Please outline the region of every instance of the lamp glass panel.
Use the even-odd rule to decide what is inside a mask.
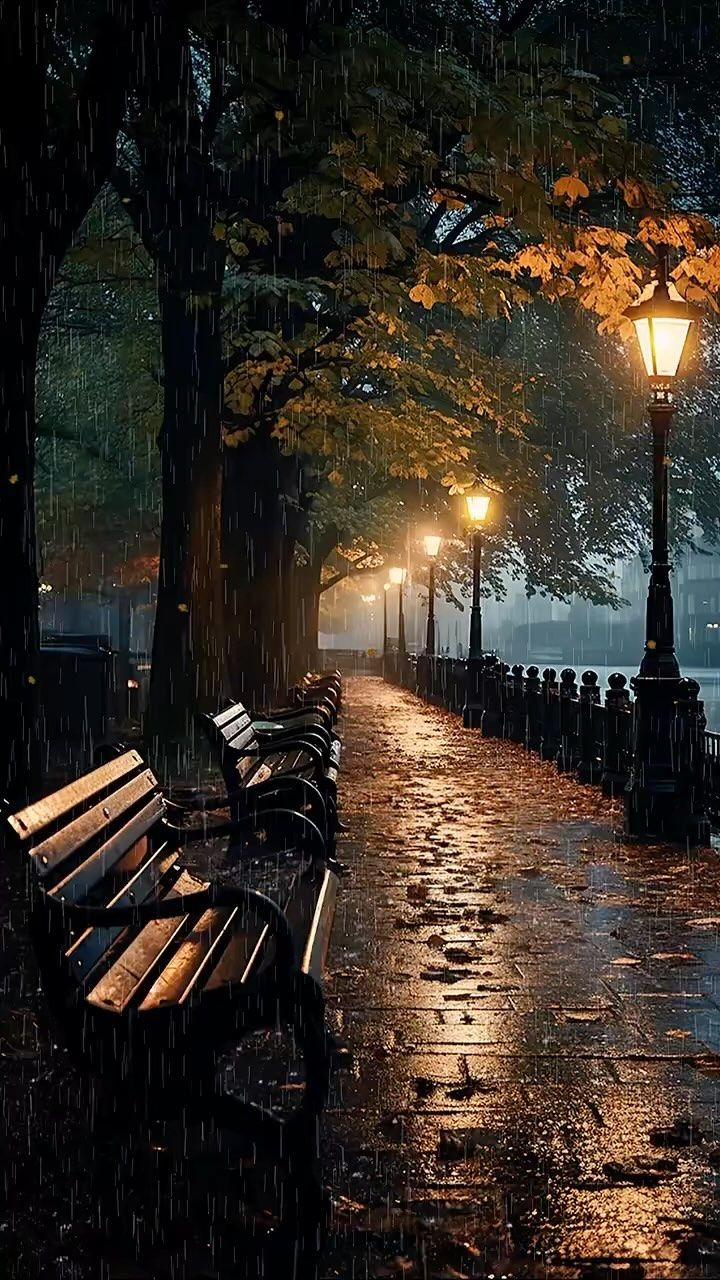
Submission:
[[[683,318],[675,318],[655,317],[652,321],[655,355],[656,371],[659,376],[675,377],[678,369],[689,330],[691,320]]]
[[[467,494],[465,498],[468,514],[471,520],[476,523],[482,523],[487,517],[490,501],[490,495],[486,494]]]
[[[404,568],[394,567],[389,570],[390,582],[394,585],[401,585],[405,582],[406,572]]]
[[[634,322],[643,360],[648,376],[667,377],[675,377],[678,369],[691,323],[691,319],[656,316],[642,318]]]
[[[430,558],[436,558],[439,552],[441,541],[441,537],[438,535],[426,535],[424,538],[424,545],[426,553]]]

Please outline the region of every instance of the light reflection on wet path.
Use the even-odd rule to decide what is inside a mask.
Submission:
[[[717,1087],[720,1082],[720,866],[717,853],[623,846],[612,837],[620,813],[593,788],[580,787],[512,744],[483,740],[451,716],[371,677],[347,681],[346,749],[342,781],[345,817],[352,830],[339,851],[352,870],[342,886],[330,962],[328,1005],[332,1028],[352,1053],[352,1066],[338,1073],[326,1123],[326,1166],[336,1205],[323,1276],[485,1277],[661,1280],[720,1275],[720,1208],[715,1207],[720,1135]]]

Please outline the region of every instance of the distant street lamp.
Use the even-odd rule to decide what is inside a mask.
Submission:
[[[425,653],[430,656],[434,655],[435,649],[435,563],[438,556],[442,538],[438,535],[427,534],[423,539],[425,551],[429,561],[429,580],[428,585],[429,597]]]
[[[470,622],[469,653],[466,668],[466,700],[463,712],[463,722],[466,727],[478,727],[482,722],[481,675],[483,654],[482,647],[482,616],[480,602],[480,585],[482,542],[482,527],[487,517],[490,504],[490,494],[477,488],[465,495],[467,513],[472,525],[473,574],[472,581],[472,600]]]
[[[364,604],[369,606],[368,625],[368,648],[370,648],[371,644],[374,616],[373,606],[376,601],[377,597],[374,593],[370,594],[362,594],[361,598]]]
[[[705,841],[708,833],[706,824],[690,813],[691,799],[678,771],[678,734],[688,731],[689,723],[683,727],[678,718],[678,702],[687,708],[691,701],[675,655],[673,612],[668,541],[668,446],[671,421],[675,411],[673,391],[689,332],[699,313],[684,301],[667,276],[667,247],[659,247],[657,279],[648,286],[638,303],[628,308],[624,315],[632,321],[652,392],[648,408],[652,432],[653,465],[652,560],[647,601],[645,650],[638,674],[632,682],[635,695],[635,728],[631,776],[625,795],[625,834],[631,837],[670,837]]]
[[[405,629],[403,594],[403,589],[407,574],[407,569],[399,567],[394,567],[389,570],[390,584],[398,586],[398,672],[400,669],[400,665],[404,659],[406,654]]]

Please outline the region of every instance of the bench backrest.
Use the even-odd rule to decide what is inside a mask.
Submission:
[[[224,776],[232,778],[235,784],[256,766],[260,745],[251,717],[242,703],[237,702],[217,714],[201,716],[210,744],[217,754]]]
[[[165,815],[166,805],[155,777],[136,750],[129,751],[9,817],[8,822],[30,862],[33,876],[48,896],[59,901],[130,905],[142,901],[155,891],[166,868],[168,843],[151,837]],[[79,981],[86,975],[90,961],[95,965],[120,932],[116,927],[83,930],[68,954],[76,956],[71,967]]]

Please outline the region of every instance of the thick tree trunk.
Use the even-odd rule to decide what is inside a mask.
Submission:
[[[41,319],[61,261],[114,160],[116,137],[134,67],[139,32],[148,14],[143,0],[132,6],[100,6],[88,60],[73,97],[73,108],[61,131],[53,117],[48,37],[58,17],[48,5],[0,1],[0,120],[2,139],[0,150],[0,556],[4,578],[0,590],[0,797],[19,807],[40,788],[40,765],[37,673],[39,641],[34,499],[35,377]]]
[[[0,797],[18,808],[37,792],[40,782],[40,756],[37,683],[39,638],[38,592],[34,501],[35,373],[42,303],[26,314],[8,299],[0,316],[0,563],[4,567],[0,597]],[[26,281],[26,302],[30,300],[38,281]]]
[[[219,645],[221,604],[220,589],[220,526],[222,343],[220,321],[221,256],[217,255],[213,293],[200,295],[200,306],[186,289],[163,288],[160,296],[164,383],[164,418],[160,441],[162,472],[162,518],[158,598],[153,643],[152,666],[147,728],[151,736],[167,744],[191,733],[194,711],[216,709],[224,685]]]
[[[288,633],[291,638],[289,670],[291,682],[308,670],[317,670],[319,663],[318,634],[321,591],[321,575],[323,558],[317,554],[305,563],[293,566],[292,589],[288,597],[289,608]]]
[[[270,705],[286,688],[288,675],[289,639],[287,631],[287,604],[294,539],[288,524],[285,496],[288,488],[288,473],[296,464],[282,456],[277,441],[264,431],[257,431],[245,445],[225,451],[223,490],[223,562],[225,566],[225,640],[230,693],[258,709]]]

